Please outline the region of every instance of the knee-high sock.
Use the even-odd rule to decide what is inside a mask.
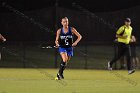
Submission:
[[[60,65],[59,74],[63,74],[63,72],[66,67],[66,62],[64,62],[62,61]]]

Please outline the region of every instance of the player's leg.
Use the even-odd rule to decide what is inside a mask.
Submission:
[[[137,57],[134,59],[136,60],[137,68],[139,68],[139,63],[140,65],[139,61],[139,58]]]
[[[59,80],[62,79],[64,79],[63,73],[66,67],[69,60],[70,60],[71,56],[73,56],[73,49],[71,48],[59,48],[60,56],[61,54],[62,61],[60,65],[60,68],[58,73],[57,76]]]
[[[0,62],[1,60],[2,54],[1,56],[2,47],[0,45]]]
[[[67,65],[69,61],[70,61],[71,57],[72,56],[68,56],[68,58]]]
[[[71,47],[67,49],[68,62],[69,62],[71,58],[73,55],[73,48]]]
[[[135,68],[138,68],[139,66],[139,59],[140,58],[136,57],[134,59]]]
[[[63,73],[66,67],[68,59],[67,53],[66,52],[62,52],[60,53],[62,60],[60,64],[60,66],[59,73],[58,73],[63,80],[64,78]]]
[[[136,68],[136,61],[134,57],[132,57],[132,67],[135,68]]]
[[[133,68],[136,68],[136,47],[132,45],[130,46],[131,50],[131,53],[132,65]]]
[[[0,62],[1,60],[1,51],[0,53]]]
[[[65,52],[63,53],[62,51],[61,56],[63,60],[61,66],[63,63],[64,66],[62,68],[62,72],[60,69],[60,73],[63,79],[64,79],[63,73],[68,63],[73,55],[73,48],[69,47],[71,48],[65,48]]]
[[[120,69],[125,69],[125,56],[122,56],[119,61],[120,61]]]
[[[73,48],[71,47],[69,48],[67,48],[66,52],[67,50],[67,54],[68,58],[67,65],[73,55]]]
[[[137,68],[139,63],[139,59],[138,59],[136,51],[136,47],[132,46],[131,49],[132,59],[133,67],[136,68]]]
[[[66,63],[68,59],[67,55],[66,48],[59,47],[59,52],[62,59],[61,64],[60,62],[60,66],[57,76],[58,80],[63,79],[63,72],[66,65]]]
[[[127,57],[126,55],[127,59],[127,65],[128,73],[131,74],[135,72],[135,71],[132,67],[132,59],[131,55],[132,57],[130,46],[128,45],[126,49]]]
[[[67,60],[64,65],[65,65],[62,69],[62,73],[61,73],[63,80],[64,78],[63,73],[65,69],[67,66],[67,65],[71,58],[72,57],[67,55]],[[62,62],[63,62],[63,61],[62,60]]]
[[[123,45],[121,44],[119,44],[118,47],[118,52],[116,56],[114,56],[114,58],[109,62],[108,63],[108,70],[112,70],[112,65],[120,59],[125,53],[125,49]]]

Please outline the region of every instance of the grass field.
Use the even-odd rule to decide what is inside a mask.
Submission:
[[[105,70],[88,70],[76,69],[78,70],[72,69],[67,69],[65,72],[65,80],[57,81],[53,80],[56,75],[57,69],[36,69],[38,68],[32,69],[9,69],[1,68],[0,71],[0,93],[140,93],[140,71],[138,71],[135,73],[129,76],[126,70],[122,71],[110,71],[112,72]]]

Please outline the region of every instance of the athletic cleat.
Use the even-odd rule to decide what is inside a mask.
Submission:
[[[61,77],[58,73],[57,76],[58,80],[61,80]]]
[[[112,68],[110,65],[110,62],[108,62],[108,70],[110,70],[111,72]]]
[[[60,80],[64,78],[59,74],[57,74],[57,78],[56,76],[55,80]]]
[[[129,70],[128,73],[129,75],[134,73],[135,71],[135,69],[131,70]]]

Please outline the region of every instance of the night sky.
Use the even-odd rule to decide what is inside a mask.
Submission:
[[[124,9],[140,5],[139,0],[0,0],[2,2],[0,3],[5,2],[6,2],[16,8],[22,11],[26,11],[40,9],[49,7],[54,6],[56,5],[56,1],[59,7],[62,7],[71,9],[75,9],[75,8],[71,6],[73,5],[71,4],[76,3],[81,6],[88,9],[93,12],[97,12],[112,11],[123,9]],[[0,10],[2,12],[6,12],[6,10],[5,9],[1,7]]]

